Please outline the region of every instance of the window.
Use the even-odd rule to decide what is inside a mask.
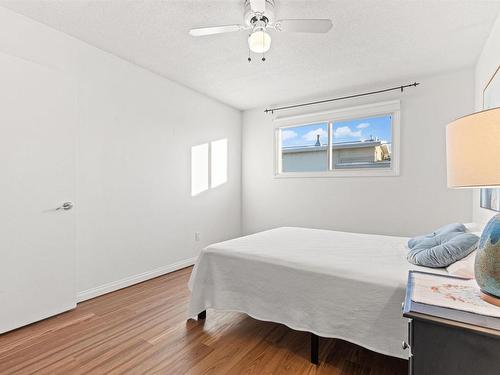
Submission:
[[[313,177],[344,176],[393,176],[399,174],[399,102],[395,101],[309,115],[297,116],[286,118],[276,119],[276,175],[286,177],[298,177],[309,176]]]
[[[380,116],[349,120],[345,121],[332,122],[332,169],[377,168],[391,168],[392,134],[392,113]]]
[[[328,123],[319,123],[317,124],[311,124],[281,129],[282,172],[326,171],[328,170],[327,148],[328,142]]]

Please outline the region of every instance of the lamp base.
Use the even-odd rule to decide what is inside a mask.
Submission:
[[[485,292],[481,291],[480,295],[481,299],[490,304],[496,305],[496,306],[500,307],[500,298],[487,293],[488,292]]]
[[[481,235],[476,253],[474,271],[476,281],[482,293],[481,298],[485,301],[496,306],[500,306],[500,221],[500,212],[492,217],[485,227]]]

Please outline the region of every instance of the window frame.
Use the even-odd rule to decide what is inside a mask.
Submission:
[[[273,127],[274,147],[274,163],[273,170],[275,178],[311,178],[334,177],[369,177],[400,176],[400,100],[389,101],[344,108],[314,113],[301,114],[275,118]],[[345,121],[379,116],[392,115],[392,123],[391,168],[364,168],[332,169],[332,163],[331,150],[332,146],[331,142],[333,123],[339,121]],[[324,171],[304,172],[282,172],[281,134],[281,130],[300,126],[321,123],[328,123],[328,133],[327,162],[328,170]]]

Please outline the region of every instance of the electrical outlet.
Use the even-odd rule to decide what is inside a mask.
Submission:
[[[199,232],[195,232],[195,233],[194,237],[195,241],[200,241],[200,234]]]

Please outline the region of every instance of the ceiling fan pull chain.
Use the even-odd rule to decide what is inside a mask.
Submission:
[[[264,46],[265,42],[265,35],[266,34],[262,33],[262,43]],[[262,54],[262,60],[264,63],[266,59],[265,56],[265,51],[263,51]]]

